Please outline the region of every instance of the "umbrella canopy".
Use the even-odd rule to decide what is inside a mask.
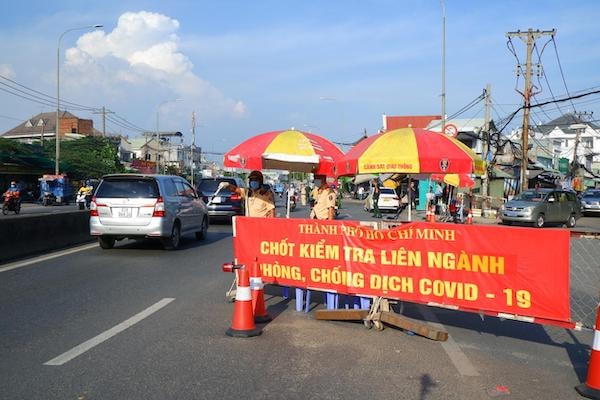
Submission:
[[[423,129],[409,128],[404,128],[373,135],[363,140],[354,147],[336,163],[336,172],[338,176],[371,173],[403,173],[410,174],[427,173],[471,173],[482,174],[484,170],[484,163],[476,153],[463,143],[449,136]]]
[[[310,133],[293,130],[280,130],[257,135],[243,142],[229,151],[224,156],[224,166],[252,170],[275,169],[328,175],[333,177],[335,162],[344,155],[337,146],[323,137]]]
[[[474,188],[474,180],[467,174],[432,174],[431,179],[438,182],[444,182],[452,186],[466,188]]]

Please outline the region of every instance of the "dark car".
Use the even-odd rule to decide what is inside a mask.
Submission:
[[[242,179],[235,177],[216,177],[214,178],[202,178],[197,185],[197,191],[207,205],[208,213],[211,218],[231,218],[232,216],[245,214],[244,203],[243,199],[237,194],[233,193],[227,189],[223,189],[217,193],[219,184],[223,182],[227,182],[236,186],[244,188],[245,185]]]
[[[581,199],[581,210],[584,215],[600,215],[600,189],[588,189],[582,194]]]

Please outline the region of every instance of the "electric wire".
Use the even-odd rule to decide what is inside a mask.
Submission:
[[[0,86],[0,90],[7,93],[20,98],[46,106],[52,107],[56,107],[56,97],[47,94],[22,84],[0,74],[0,85],[5,87]],[[72,110],[81,111],[96,112],[101,111],[101,107],[93,107],[87,106],[61,99],[61,105]],[[145,132],[146,130],[132,123],[125,118],[115,113],[113,115],[121,121],[114,121],[112,122],[125,129],[141,132]],[[2,80],[6,81],[11,83],[2,82]]]
[[[41,96],[35,96],[31,94],[5,83],[1,82],[0,83],[20,92],[33,96],[37,98],[44,97],[56,103],[56,97],[47,94],[31,88],[0,74],[0,78],[20,87]],[[95,110],[99,108],[93,107],[87,106],[61,99],[61,104],[69,104],[69,105],[87,110]]]
[[[560,72],[563,82],[567,95],[570,95],[569,92],[564,74],[557,47],[556,42],[554,38],[554,36],[552,36],[552,40],[554,47],[555,53]],[[571,104],[575,112],[575,107],[572,101],[571,100]]]

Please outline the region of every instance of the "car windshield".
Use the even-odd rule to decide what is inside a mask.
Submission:
[[[393,189],[389,188],[380,188],[380,193],[382,194],[395,195],[395,191]]]
[[[156,181],[152,179],[131,179],[105,179],[100,185],[96,193],[96,197],[109,198],[159,198],[159,191]]]
[[[546,192],[529,191],[525,191],[523,192],[514,198],[516,199],[514,200],[539,202],[543,200],[547,194]]]
[[[218,189],[219,184],[222,182],[227,182],[231,184],[235,185],[236,183],[234,179],[209,179],[207,180],[203,180],[199,183],[198,188],[199,191],[206,193],[215,193]]]

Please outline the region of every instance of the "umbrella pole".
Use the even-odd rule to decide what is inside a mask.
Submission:
[[[411,178],[409,174],[408,176],[408,186],[407,190],[408,200],[408,221],[410,222],[412,221],[411,217],[412,201],[411,188],[410,190],[411,184]]]
[[[290,217],[290,191],[289,186],[287,191],[286,208],[286,218],[289,219]]]

